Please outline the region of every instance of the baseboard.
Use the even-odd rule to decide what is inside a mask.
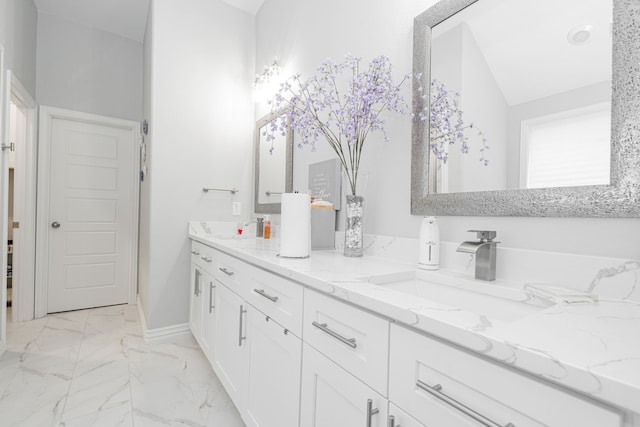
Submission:
[[[174,339],[183,337],[191,334],[189,323],[174,325],[166,327],[153,329],[148,329],[144,313],[141,302],[138,295],[137,301],[137,305],[140,322],[143,335],[144,341],[148,343],[161,343],[170,341]]]

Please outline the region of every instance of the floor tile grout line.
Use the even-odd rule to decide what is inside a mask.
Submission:
[[[69,398],[71,389],[75,376],[78,364],[78,360],[85,340],[85,332],[87,327],[88,321],[90,314],[90,310],[84,320],[84,326],[82,330],[82,339],[78,347],[75,359],[74,367],[72,373],[67,392],[64,398],[64,404],[62,409],[60,413],[60,421],[64,426],[64,416]]]
[[[131,335],[127,329],[126,320],[126,313],[125,316],[125,323],[126,349],[127,347],[126,353],[127,363],[129,375],[129,393],[130,399],[129,401],[131,413],[131,426],[135,427],[134,402],[133,388],[132,384],[133,380],[131,368],[130,345],[131,344],[129,339]]]

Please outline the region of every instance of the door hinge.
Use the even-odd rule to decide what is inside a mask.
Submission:
[[[4,151],[8,150],[14,152],[15,152],[15,144],[16,143],[12,142],[8,144],[2,143],[1,147],[2,151]]]
[[[15,229],[19,229],[20,227],[20,223],[18,222],[12,222],[12,228]]]

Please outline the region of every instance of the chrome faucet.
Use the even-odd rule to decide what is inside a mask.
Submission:
[[[496,231],[474,230],[468,230],[468,232],[476,232],[479,241],[465,241],[460,244],[456,251],[458,252],[475,254],[476,261],[475,270],[475,279],[487,281],[491,281],[495,280],[496,272],[496,255],[498,242],[493,240],[496,236]]]

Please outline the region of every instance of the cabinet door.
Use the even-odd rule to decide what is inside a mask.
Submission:
[[[392,403],[389,403],[389,416],[388,427],[426,427],[425,425],[417,421],[417,420],[406,413]],[[446,425],[449,426],[449,424]]]
[[[300,378],[301,372],[302,345],[301,340],[276,322],[253,307],[249,306],[247,316],[248,377],[245,419],[248,427],[297,427],[299,422]]]
[[[214,359],[213,351],[214,353],[215,327],[216,312],[215,309],[215,295],[217,284],[211,275],[205,272],[202,277],[201,281],[202,295],[201,300],[202,318],[201,337],[200,344],[203,351],[211,363]]]
[[[190,296],[190,320],[189,320],[191,332],[196,340],[201,343],[202,311],[202,292],[203,272],[202,268],[192,262],[191,267]]]
[[[215,326],[215,345],[214,358],[216,371],[222,383],[241,414],[244,408],[243,393],[246,389],[246,329],[246,314],[247,304],[237,295],[216,279],[215,298],[216,319]]]
[[[368,427],[387,427],[388,405],[386,399],[352,375],[308,345],[303,343],[303,359],[300,427],[335,427],[339,426]]]

